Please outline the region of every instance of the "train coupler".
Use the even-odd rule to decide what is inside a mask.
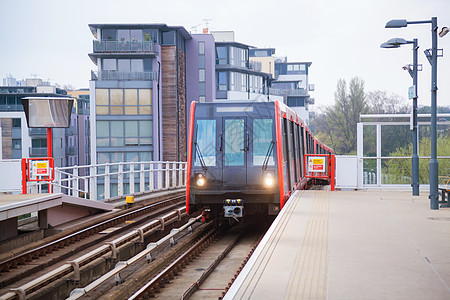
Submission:
[[[244,208],[242,199],[226,199],[224,202],[224,217],[228,218],[232,218],[238,221],[237,217],[238,218],[244,217],[243,216]]]

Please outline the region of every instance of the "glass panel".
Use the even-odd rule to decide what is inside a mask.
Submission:
[[[130,30],[131,36],[131,40],[134,41],[142,41],[143,39],[143,35],[142,30],[138,29],[134,30]]]
[[[216,166],[216,120],[197,120],[197,142],[193,146],[197,148],[193,150],[195,158],[194,166],[200,166],[203,164],[199,161],[203,158],[203,163],[207,166]]]
[[[111,136],[118,137],[123,137],[124,135],[124,122],[122,121],[111,121]]]
[[[205,56],[203,55],[199,55],[198,60],[198,68],[205,68]]]
[[[412,137],[411,132],[408,125],[381,125],[381,156],[385,157],[396,156],[412,156]]]
[[[116,40],[117,38],[117,30],[115,29],[102,29],[102,40]]]
[[[152,157],[152,153],[150,152],[139,152],[140,161],[151,161]]]
[[[137,137],[138,135],[138,122],[136,121],[125,121],[125,136],[128,137]]]
[[[117,107],[112,106],[111,109],[111,115],[123,115],[123,107],[121,106],[115,106]]]
[[[118,71],[127,72],[129,72],[131,69],[130,64],[130,60],[128,59],[118,59]]]
[[[126,136],[125,141],[126,146],[138,146],[138,138],[136,137],[127,137]]]
[[[116,71],[116,59],[103,59],[102,62],[102,70]]]
[[[142,72],[144,71],[144,67],[143,60],[141,59],[132,59],[131,62],[131,71],[138,72]]]
[[[198,54],[205,54],[205,42],[198,42]]]
[[[121,138],[111,137],[111,145],[112,147],[119,146],[124,146],[124,138]]]
[[[99,152],[97,155],[97,162],[98,164],[102,164],[109,163],[110,161],[109,157],[109,153],[108,152],[104,153],[103,152]]]
[[[118,32],[118,41],[130,41],[130,30],[125,30],[119,29]]]
[[[274,151],[272,143],[273,139],[272,134],[273,131],[272,126],[272,119],[255,119],[253,122],[253,165],[257,166],[261,166],[264,162],[269,151],[271,149],[269,154],[268,165],[274,165],[273,153]]]
[[[108,89],[96,89],[96,104],[99,105],[107,105],[109,104],[108,95]]]
[[[224,141],[225,155],[225,166],[244,166],[244,151],[242,150],[245,147],[244,142],[244,119],[226,119],[225,122],[225,137]]]
[[[381,184],[409,184],[412,182],[411,175],[411,159],[381,159],[381,166],[382,167],[381,174]]]
[[[107,138],[97,138],[97,146],[100,147],[108,147],[109,145],[109,137]]]
[[[151,105],[151,89],[139,89],[139,105]]]
[[[363,128],[363,156],[366,157],[376,157],[376,153],[377,149],[376,144],[376,125],[364,125]]]
[[[377,184],[376,174],[377,172],[376,163],[377,159],[364,159],[363,164],[363,184]]]
[[[125,109],[125,115],[137,115],[137,106],[126,106]]]
[[[125,161],[124,160],[124,153],[122,152],[112,152],[111,155],[111,163],[116,163]]]
[[[97,121],[97,137],[109,137],[109,121]]]
[[[144,137],[151,137],[152,135],[152,121],[139,121],[139,136]]]
[[[216,47],[216,64],[222,65],[227,64],[227,51],[226,47]]]
[[[125,152],[126,161],[129,162],[138,162],[139,160],[138,152],[127,152],[126,154]]]
[[[139,115],[151,115],[152,113],[152,107],[150,106],[139,106]]]
[[[109,106],[98,106],[97,104],[96,109],[96,114],[99,115],[108,115],[109,113]]]
[[[121,89],[110,89],[111,105],[123,105],[123,90]]]
[[[140,139],[139,144],[143,146],[147,145],[151,145],[152,143],[152,137],[142,137],[141,135]]]
[[[199,69],[199,82],[204,82],[205,80],[205,69]]]
[[[137,105],[137,89],[125,89],[125,105]]]

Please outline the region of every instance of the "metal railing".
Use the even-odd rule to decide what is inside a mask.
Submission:
[[[136,81],[140,80],[143,81],[152,81],[156,79],[156,72],[146,72],[126,71],[91,71],[91,80],[107,80],[130,81]]]
[[[55,192],[97,201],[114,198],[119,198],[125,195],[181,188],[186,185],[186,175],[187,162],[174,162],[160,161],[158,162],[127,162],[58,168],[55,168],[55,180],[52,182],[28,182],[27,189],[29,193],[43,192],[49,189],[46,187],[50,184]]]
[[[93,40],[93,47],[94,53],[110,53],[131,52],[154,52],[154,45],[152,41],[103,41]]]

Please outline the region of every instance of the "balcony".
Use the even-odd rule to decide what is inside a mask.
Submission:
[[[94,53],[141,53],[139,52],[148,53],[154,53],[154,45],[152,41],[103,41],[93,40],[93,47]]]
[[[131,72],[119,71],[91,71],[91,80],[104,80],[127,81],[152,81],[156,79],[156,72],[135,72],[129,71]]]
[[[76,146],[68,146],[70,147],[66,147],[66,155],[72,156],[77,155],[78,151],[78,147]]]
[[[29,156],[32,157],[46,157],[47,155],[47,148],[37,147],[30,147],[29,150]]]
[[[46,136],[47,134],[47,129],[45,128],[29,128],[29,135],[32,136]]]

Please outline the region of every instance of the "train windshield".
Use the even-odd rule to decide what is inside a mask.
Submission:
[[[244,166],[244,158],[245,152],[243,151],[245,147],[244,142],[244,135],[245,119],[225,119],[225,162],[224,160],[225,166]]]
[[[266,165],[274,165],[273,152],[273,127],[273,119],[253,119],[253,166],[262,166],[267,159]]]
[[[197,140],[194,146],[195,159],[194,166],[216,166],[216,120],[197,120],[196,126],[197,128]]]

